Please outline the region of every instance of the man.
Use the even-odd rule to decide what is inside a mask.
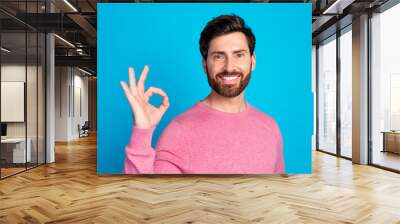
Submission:
[[[256,63],[256,58],[254,54],[255,38],[250,28],[246,26],[244,20],[238,16],[232,15],[222,15],[208,22],[201,34],[200,41],[200,51],[203,57],[202,64],[212,91],[205,99],[197,103],[187,111],[174,118],[161,135],[154,151],[151,146],[152,133],[169,106],[169,101],[166,93],[159,88],[151,87],[144,91],[144,84],[149,70],[148,65],[144,68],[137,83],[135,77],[133,69],[129,68],[130,87],[124,81],[121,84],[134,114],[134,124],[130,144],[126,146],[125,173],[160,173],[221,174],[241,174],[245,173],[284,174],[284,164],[282,148],[282,140],[278,125],[273,118],[258,110],[244,100],[244,90],[248,84]],[[159,107],[155,107],[149,103],[149,99],[154,93],[163,96],[163,102]]]

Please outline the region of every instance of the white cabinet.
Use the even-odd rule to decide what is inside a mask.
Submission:
[[[2,145],[7,145],[7,147],[12,147],[12,158],[13,156],[12,162],[15,163],[20,163],[31,162],[32,160],[32,156],[31,152],[32,142],[30,138],[27,138],[27,140],[25,143],[25,138],[9,138],[5,139],[2,139],[1,142]],[[25,144],[27,143],[26,152],[25,149]]]

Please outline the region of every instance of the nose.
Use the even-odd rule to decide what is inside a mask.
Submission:
[[[233,58],[229,57],[228,56],[225,62],[225,70],[228,72],[233,72],[235,69],[235,64]]]

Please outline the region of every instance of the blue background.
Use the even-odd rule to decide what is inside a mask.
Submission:
[[[209,20],[222,14],[235,14],[241,16],[253,31],[256,37],[256,66],[244,97],[254,106],[275,118],[280,127],[283,138],[284,155],[287,174],[311,173],[311,139],[313,128],[313,101],[311,83],[311,20],[311,4],[225,3],[184,3],[171,3],[167,4],[153,3],[118,4],[100,3],[98,7],[98,153],[97,170],[99,174],[114,174],[121,173],[124,165],[125,147],[129,142],[133,120],[131,109],[120,86],[120,80],[128,80],[128,66],[134,66],[137,79],[144,65],[148,63],[150,70],[146,83],[146,88],[153,86],[161,88],[169,95],[170,107],[157,127],[152,142],[154,148],[160,134],[172,118],[185,111],[210,93],[206,75],[202,69],[198,42],[203,28]],[[150,102],[161,103],[161,96]]]

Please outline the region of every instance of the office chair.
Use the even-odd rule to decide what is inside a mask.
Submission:
[[[79,124],[78,123],[79,138],[82,137],[87,137],[89,134],[90,124],[89,126],[89,121],[85,121],[84,125],[81,128]]]

